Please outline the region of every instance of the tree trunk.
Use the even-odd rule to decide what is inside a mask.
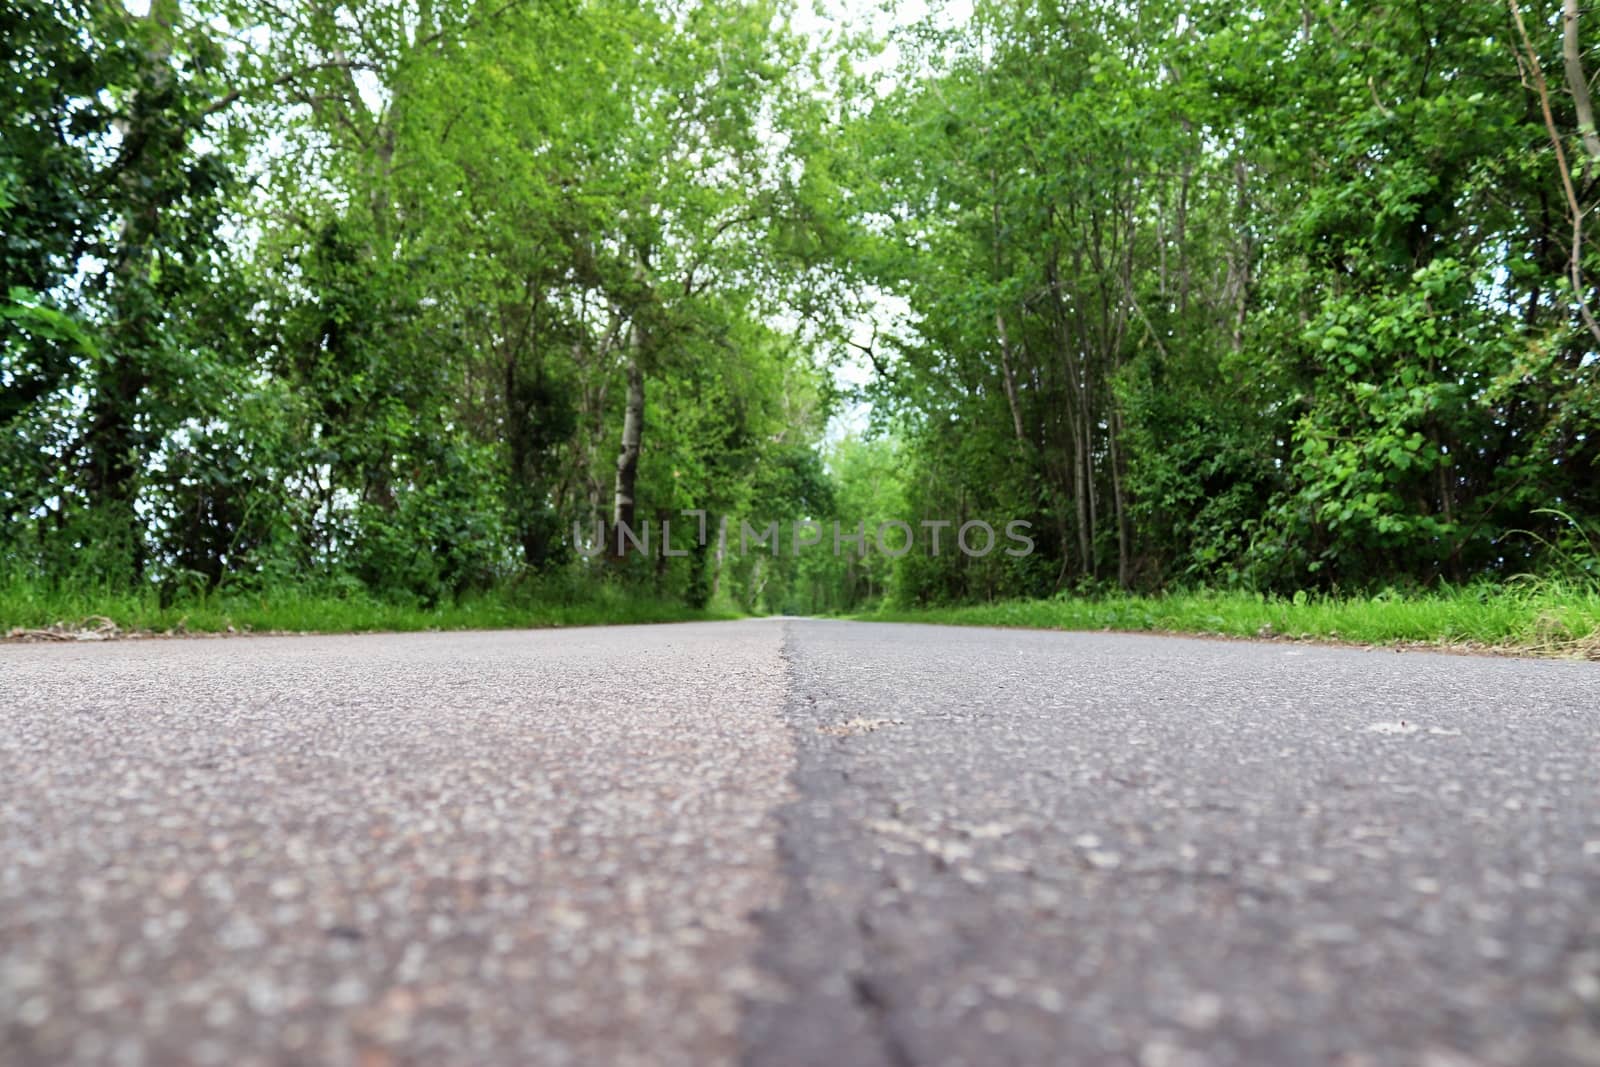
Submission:
[[[1191,285],[1187,256],[1187,220],[1193,170],[1193,163],[1187,158],[1182,167],[1176,217],[1176,230],[1175,239],[1177,247],[1179,286],[1178,312],[1180,316],[1187,316]],[[1187,133],[1190,124],[1185,119],[1183,125]]]
[[[1098,577],[1098,563],[1095,545],[1098,522],[1098,497],[1092,451],[1092,434],[1090,412],[1085,412],[1079,423],[1081,436],[1080,450],[1087,501],[1086,523],[1080,534],[1080,540],[1085,556],[1084,569],[1091,579]]]
[[[1015,379],[1010,357],[1010,346],[1002,309],[996,307],[995,320],[999,343],[1004,390],[1012,420],[1015,435],[1019,443],[1026,447],[1027,441],[1019,411]],[[994,188],[991,216],[993,231],[994,275],[997,285],[1001,282],[1003,274],[1002,266],[1003,236],[1001,222],[997,171],[991,169],[991,182]]]
[[[635,489],[641,448],[644,411],[644,385],[640,359],[640,338],[635,325],[626,371],[627,387],[621,445],[617,461],[612,520],[611,551],[619,559],[624,553],[625,544],[618,528],[625,525],[633,529],[636,513]]]
[[[162,128],[167,118],[150,97],[159,98],[171,81],[172,31],[180,13],[178,0],[152,0],[146,20],[154,29],[143,59],[149,70],[148,90],[138,90],[128,104],[128,118],[117,123],[124,145],[142,146],[132,155],[122,179],[129,201],[119,225],[119,257],[112,267],[114,313],[112,358],[98,362],[85,437],[90,467],[86,486],[92,506],[116,537],[126,537],[133,577],[143,576],[145,545],[136,508],[139,474],[144,465],[148,434],[137,425],[140,400],[151,381],[149,355],[159,342],[157,319],[161,312],[149,291],[152,275],[149,250],[158,237],[161,223],[160,208],[155,199],[149,171],[167,166],[170,133]]]
[[[1565,75],[1574,103],[1580,136],[1586,152],[1591,159],[1600,160],[1600,136],[1596,130],[1594,113],[1587,77],[1582,66],[1582,54],[1578,25],[1580,12],[1577,0],[1563,0],[1563,58]]]
[[[1075,506],[1076,532],[1080,557],[1079,573],[1092,576],[1094,571],[1091,497],[1093,470],[1089,449],[1089,424],[1092,418],[1092,402],[1085,385],[1086,367],[1080,351],[1085,338],[1072,330],[1064,298],[1057,260],[1059,249],[1052,248],[1046,264],[1046,277],[1051,298],[1060,365],[1066,388],[1066,439],[1063,443],[1070,490]]]
[[[1014,374],[1010,358],[1010,347],[1003,313],[997,309],[995,318],[999,341],[1004,390],[1011,416],[1015,437],[1026,448],[1027,440],[1018,404],[1017,391]]]
[[[1235,161],[1236,213],[1239,241],[1234,253],[1237,257],[1237,263],[1230,257],[1229,269],[1236,275],[1231,281],[1235,286],[1235,300],[1230,337],[1231,350],[1235,355],[1243,351],[1244,331],[1247,320],[1254,249],[1249,233],[1248,214],[1247,169],[1243,157]]]
[[[1118,444],[1120,432],[1120,415],[1114,408],[1109,423],[1109,454],[1113,493],[1114,516],[1118,542],[1118,584],[1124,590],[1131,585],[1130,530],[1125,498],[1121,451]]]
[[[725,534],[727,517],[723,515],[717,525],[717,540],[714,561],[714,568],[710,588],[710,598],[713,602],[720,592],[720,583],[726,556],[726,538]]]

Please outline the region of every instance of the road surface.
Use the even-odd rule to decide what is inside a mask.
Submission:
[[[761,1065],[807,1067],[1036,1065],[1600,1065],[1600,665],[1105,634],[1067,634],[792,620],[531,632],[167,641],[0,647],[0,1062],[10,1067],[69,1064]]]

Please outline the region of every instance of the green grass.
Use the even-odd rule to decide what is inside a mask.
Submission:
[[[597,583],[591,590],[532,590],[489,592],[429,607],[360,594],[344,595],[329,592],[290,588],[266,592],[199,595],[162,607],[154,590],[134,592],[105,589],[59,589],[21,580],[0,584],[0,636],[14,629],[43,629],[58,625],[70,629],[93,629],[102,617],[122,630],[165,633],[236,632],[356,632],[491,629],[664,622],[733,618],[730,610],[693,610],[677,602],[649,597],[613,584]]]
[[[1518,651],[1600,657],[1600,588],[1591,583],[1547,579],[1407,595],[1277,598],[1245,593],[1202,591],[1156,596],[1067,597],[916,609],[883,608],[858,619],[1077,630],[1141,631],[1325,640],[1382,645],[1406,643],[1484,646]],[[194,596],[163,607],[153,589],[137,592],[87,588],[65,589],[23,580],[0,582],[0,636],[15,629],[93,629],[102,617],[121,630],[164,633],[243,632],[362,632],[517,628],[728,619],[740,614],[730,603],[699,611],[616,584],[530,586],[475,595],[429,607],[360,594],[301,588]]]
[[[1480,586],[1407,596],[1390,593],[1369,597],[1301,597],[1296,600],[1215,591],[1174,594],[1156,597],[1126,596],[1010,601],[964,606],[917,609],[884,609],[863,618],[891,621],[1059,629],[1169,632],[1233,636],[1319,639],[1364,644],[1416,643],[1488,646],[1526,652],[1600,656],[1600,591],[1590,586],[1541,581],[1500,586]]]

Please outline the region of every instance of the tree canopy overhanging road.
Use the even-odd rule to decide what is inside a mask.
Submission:
[[[1244,9],[1207,0],[962,0],[924,5],[770,0],[8,0],[0,20],[0,627],[42,600],[109,615],[123,597],[202,606],[210,596],[327,597],[429,607],[466,596],[590,594],[602,573],[632,593],[697,610],[718,601],[754,614],[852,611],[888,598],[910,605],[1211,586],[1277,595],[1403,593],[1541,574],[1557,603],[1589,596],[1580,639],[1600,620],[1600,351],[1595,16],[1576,0],[1261,1]],[[907,522],[919,541],[910,553],[646,556],[620,532],[671,520],[681,536],[691,512],[709,521]],[[921,522],[1029,522],[1036,553],[934,556]]]
[[[213,1063],[934,1065],[1055,1064],[1600,1064],[1600,665],[1274,644],[783,620],[641,628],[0,647],[0,1061],[8,1065]]]

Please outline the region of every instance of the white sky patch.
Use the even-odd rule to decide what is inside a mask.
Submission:
[[[357,70],[352,73],[351,79],[363,103],[374,114],[381,114],[387,106],[390,95],[375,72],[368,70]]]

